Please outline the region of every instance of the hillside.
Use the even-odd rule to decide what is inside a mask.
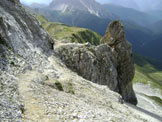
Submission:
[[[138,25],[147,27],[148,25],[153,23],[159,20],[159,18],[151,15],[147,13],[139,11],[135,9],[123,7],[118,5],[110,4],[104,4],[103,7],[108,10],[112,13],[118,16],[121,20],[132,21],[138,24]]]
[[[54,40],[56,40],[56,44],[58,39],[59,41],[64,42],[71,42],[84,43],[88,42],[94,45],[98,45],[101,38],[102,37],[98,34],[88,29],[82,28],[72,27],[64,24],[58,23],[52,23],[47,20],[47,19],[40,15],[36,15],[37,19],[41,22],[43,26],[49,33]]]
[[[91,14],[88,12],[77,10],[77,11],[75,10],[71,12],[67,12],[69,11],[63,13],[59,11],[55,11],[47,9],[46,9],[34,8],[36,9],[31,9],[38,14],[40,14],[44,16],[51,22],[58,22],[62,23],[72,26],[74,26],[83,28],[87,28],[92,30],[100,34],[100,35],[104,35],[105,33],[106,28],[108,24],[113,19],[111,18],[101,18],[95,15]]]
[[[150,83],[154,89],[154,87],[157,88],[158,88],[162,90],[162,71],[158,69],[153,65],[149,62],[149,59],[136,54],[134,54],[134,60],[137,74],[135,76],[134,82],[140,82],[145,84],[149,84]]]
[[[101,38],[101,36],[94,32],[83,28],[73,27],[69,26],[59,23],[53,23],[49,22],[46,18],[40,15],[36,15],[37,19],[41,22],[44,28],[47,29],[47,30],[53,39],[62,40],[66,39],[70,41],[68,42],[77,42],[82,43],[89,42],[94,45],[98,45]],[[134,54],[134,60],[136,69],[136,73],[134,81],[136,82],[140,82],[145,83],[149,80],[151,80],[152,85],[154,85],[160,88],[161,89],[162,83],[161,79],[162,79],[160,73],[161,75],[161,71],[157,68],[160,67],[160,64],[158,64],[158,61],[151,60],[148,58],[146,58],[137,54]],[[84,38],[84,35],[80,35],[80,31],[86,34],[86,38]],[[140,79],[144,79],[145,80],[137,81]],[[145,76],[143,78],[139,77],[141,76]],[[91,34],[87,33],[88,30]],[[93,38],[91,38],[91,35],[93,35]],[[50,26],[52,24],[54,26]],[[61,31],[59,30],[62,29]],[[80,39],[77,38],[79,37]],[[49,25],[50,27],[49,29]],[[95,38],[95,42],[94,40]],[[81,40],[83,41],[80,41]]]
[[[155,0],[157,1],[151,0],[141,0],[143,1],[139,0],[130,0],[132,1],[128,0],[115,0],[117,1],[111,0],[107,0],[106,3],[109,3],[122,6],[124,7],[131,8],[142,11],[158,10],[162,10],[161,5],[162,5],[162,1],[160,0]]]
[[[89,1],[85,0],[52,0],[52,1],[49,6],[50,11],[51,10],[54,10],[59,11],[63,13],[68,11],[69,12],[80,10],[78,11],[84,11],[97,16],[99,17],[106,18],[113,18],[117,17],[108,11],[104,11],[106,10],[102,7],[102,5],[98,3],[94,0],[87,0]]]
[[[161,122],[162,118],[162,112],[159,106],[154,103],[150,100],[147,104],[141,104],[145,107],[147,105],[153,107],[153,111],[137,106],[137,98],[134,91],[132,81],[134,74],[134,67],[132,59],[132,49],[130,44],[125,38],[125,33],[123,25],[118,21],[111,22],[104,37],[98,46],[87,43],[83,44],[79,43],[62,43],[62,40],[52,39],[49,34],[31,12],[24,8],[18,0],[0,0],[0,121],[3,122],[73,122],[104,122],[108,121],[113,122],[144,122],[148,121],[157,122]],[[58,30],[62,26],[67,32],[68,28],[73,33],[72,29],[77,30],[76,28],[67,26],[67,25],[58,24],[58,28],[55,26]],[[47,22],[47,26],[55,23],[48,23],[46,19],[41,22]],[[82,35],[78,35],[79,38],[84,39],[84,34]],[[61,38],[66,35],[62,32],[60,32]],[[91,31],[94,35],[100,37],[100,36]],[[143,100],[147,98],[145,95]],[[79,31],[83,29],[78,29]]]
[[[150,29],[152,29],[153,30],[155,35],[160,34],[158,35],[162,34],[162,18],[161,20],[154,22],[156,23],[151,24]]]
[[[87,12],[83,11],[78,11],[80,10],[69,12],[65,12],[63,13],[59,11],[54,11],[47,9],[36,8],[32,10],[44,16],[51,22],[58,22],[63,23],[68,25],[73,26],[90,29],[98,33],[103,36],[105,33],[107,25],[109,24],[112,18],[101,18]],[[133,51],[134,51],[140,54],[148,56],[150,54],[148,53],[151,48],[152,51],[155,47],[151,47],[150,49],[145,48],[142,47],[150,41],[156,40],[154,39],[159,36],[153,36],[154,32],[147,28],[140,25],[133,21],[129,20],[121,20],[125,27],[126,31],[126,36],[127,40],[132,43],[133,47]],[[141,12],[137,12],[136,14],[138,14],[135,16],[140,16],[139,18],[143,20],[144,20],[148,17],[145,18]],[[157,59],[158,58],[157,54],[155,58]],[[155,53],[154,50],[153,53]],[[129,13],[128,11],[127,13]]]
[[[162,59],[162,55],[158,54],[162,52],[161,43],[162,45],[162,35],[161,34],[157,36],[157,38],[152,39],[152,40],[145,44],[144,44],[140,50],[141,54],[145,55],[145,56],[154,58],[155,59],[160,61],[161,63]]]
[[[66,121],[70,122],[75,121],[85,121],[89,122],[108,121],[114,121],[118,122],[123,121],[128,122],[145,121],[149,120],[156,121],[160,121],[159,118],[151,116],[146,112],[139,110],[138,107],[134,106],[137,102],[132,86],[132,80],[134,73],[133,63],[131,59],[131,47],[125,38],[121,38],[120,44],[123,48],[115,46],[116,54],[113,54],[112,49],[108,44],[103,44],[98,46],[94,46],[90,44],[68,43],[58,44],[54,45],[55,42],[49,35],[35,17],[20,4],[19,0],[1,0],[0,3],[0,76],[0,122],[53,122]],[[82,75],[69,69],[61,59],[60,61],[60,56],[67,56],[64,58],[73,58],[69,60],[69,64],[72,63],[71,66],[79,63],[81,64],[71,68],[77,68],[81,71],[85,70],[91,72],[91,75],[89,72],[85,74],[86,78],[81,77]],[[121,25],[119,21],[111,23],[115,25],[117,34],[120,30]],[[73,48],[74,50],[74,55],[69,55]],[[97,79],[100,79],[99,82],[93,82]],[[124,64],[123,59],[128,63]],[[64,49],[59,54],[58,51]],[[134,105],[129,105],[126,101]],[[68,28],[64,24],[64,28]],[[95,79],[91,79],[93,75]],[[105,61],[104,66],[102,61]],[[61,48],[63,45],[65,48]],[[121,80],[125,82],[120,82]]]
[[[162,104],[162,70],[160,70],[153,65],[155,61],[154,60],[150,60],[149,58],[141,56],[137,54],[134,54],[134,55],[133,59],[134,57],[135,67],[135,76],[133,81],[134,83],[135,90],[137,90],[137,94],[143,94],[143,95],[145,94],[148,98],[152,99],[158,104],[161,106]],[[140,91],[139,88],[140,87],[146,88],[151,91],[149,91],[145,90],[148,92],[144,92],[143,93],[144,89]]]
[[[135,76],[133,80],[134,82],[134,84],[139,83],[145,84],[146,85],[150,84],[152,89],[160,89],[162,94],[162,79],[161,81],[162,77],[162,71],[159,69],[157,68],[160,68],[160,63],[158,61],[152,60],[148,58],[141,56],[137,54],[134,54],[134,55],[133,59],[134,57],[135,67]],[[43,16],[37,15],[38,20],[40,20],[40,21],[46,29],[45,23],[48,22]],[[83,28],[81,28],[66,26],[67,29],[68,27],[71,33],[72,30],[72,32],[76,30],[76,29],[79,30]],[[56,31],[60,29],[60,28],[64,28],[65,25],[63,24],[59,24],[59,28],[54,27]],[[62,39],[63,38],[67,37],[68,33],[66,29],[65,29],[62,31],[67,33],[67,35],[64,34],[62,35]],[[54,31],[51,36],[55,39],[57,37],[54,37],[55,33]],[[156,101],[156,102],[161,104],[162,101],[160,100]],[[146,95],[151,98],[151,97],[155,97],[156,96],[152,96]],[[47,31],[50,33],[51,33],[48,29]],[[99,39],[98,41],[97,45],[99,43]],[[160,97],[156,97],[159,99],[160,99]],[[76,41],[77,39],[75,35]],[[83,41],[83,42],[87,42],[85,41],[87,40]],[[54,23],[57,24],[59,23]],[[87,30],[86,28],[85,30]],[[88,34],[87,36],[89,36]],[[44,22],[45,21],[47,22]]]
[[[133,51],[138,53],[142,55],[149,56],[150,58],[154,58],[157,60],[162,61],[162,58],[156,53],[161,51],[162,50],[158,47],[156,51],[156,42],[159,46],[161,43],[161,21],[160,23],[161,17],[161,10],[156,10],[152,9],[148,11],[142,11],[141,10],[136,8],[143,6],[143,1],[141,6],[140,4],[139,6],[139,1],[130,1],[126,0],[117,2],[116,3],[120,5],[108,4],[102,5],[93,1],[93,0],[89,1],[81,0],[68,0],[71,2],[67,2],[66,0],[55,0],[48,6],[43,8],[28,6],[31,7],[33,11],[44,16],[51,22],[58,22],[63,23],[67,25],[79,27],[83,28],[87,28],[96,32],[103,36],[105,34],[106,28],[109,23],[115,19],[120,19],[124,25],[124,26],[126,30],[126,37],[129,42],[133,45]],[[106,13],[107,17],[103,17],[96,15],[96,10],[100,13]],[[149,0],[147,4],[152,7],[159,6],[156,1],[153,5],[149,3],[153,0]],[[133,8],[128,7],[128,5],[132,5]],[[123,6],[119,4],[123,4],[127,6]],[[114,3],[114,1],[109,0],[113,3]],[[99,14],[102,15],[104,14]]]

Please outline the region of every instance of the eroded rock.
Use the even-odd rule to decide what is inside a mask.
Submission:
[[[106,85],[112,90],[120,93],[125,101],[136,105],[137,104],[137,100],[134,92],[132,86],[132,80],[134,76],[134,67],[132,59],[132,50],[131,46],[125,38],[125,34],[123,25],[119,21],[115,21],[110,24],[106,34],[101,41],[102,44],[98,46],[93,46],[89,44],[63,44],[59,46],[55,49],[56,53],[60,56],[67,66],[69,68],[76,72],[81,76],[95,83]]]
[[[20,3],[19,0],[0,0],[0,121],[3,122],[21,122],[22,120],[22,115],[24,111],[23,102],[21,101],[21,97],[19,93],[18,86],[18,79],[16,78],[17,74],[26,72],[26,70],[28,70],[32,69],[32,67],[40,66],[41,68],[45,65],[46,65],[47,60],[45,60],[52,50],[51,47],[53,41],[52,39],[42,27],[35,17],[33,16],[24,9]]]
[[[118,79],[119,87],[118,85],[119,91],[120,95],[121,94],[125,101],[129,102],[136,105],[137,103],[137,99],[133,90],[132,86],[132,82],[134,75],[134,70],[135,72],[134,65],[132,59],[132,49],[131,44],[125,39],[125,35],[124,26],[120,23],[119,19],[118,21],[114,21],[111,23],[110,24],[108,29],[107,30],[106,34],[101,41],[101,43],[106,43],[111,46],[114,57],[116,57],[117,63],[117,67],[116,67],[118,74]]]
[[[109,46],[104,44],[103,45],[95,46],[84,44],[74,44],[70,43],[68,44],[63,44],[54,50],[60,55],[60,56],[63,61],[64,61],[68,68],[72,69],[73,71],[78,73],[79,75],[84,77],[84,78],[96,83],[104,85],[108,85],[111,90],[118,91],[117,84],[118,86],[117,75],[117,71],[115,67],[116,63],[114,62],[116,62],[110,50],[111,50]]]

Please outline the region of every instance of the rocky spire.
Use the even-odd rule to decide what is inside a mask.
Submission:
[[[117,60],[117,64],[118,80],[119,93],[122,95],[125,101],[135,104],[137,104],[137,100],[134,92],[132,86],[132,82],[134,75],[134,70],[135,72],[134,65],[132,59],[132,49],[131,45],[125,38],[125,32],[124,27],[120,22],[119,20],[111,22],[107,30],[105,35],[101,41],[101,43],[106,43],[112,48],[112,52],[116,58]]]

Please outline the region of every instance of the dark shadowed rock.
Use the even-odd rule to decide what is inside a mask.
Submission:
[[[101,43],[105,43],[98,46],[93,46],[89,44],[73,44],[71,43],[67,44],[63,44],[59,46],[55,49],[56,53],[60,56],[67,66],[69,68],[76,72],[81,76],[95,83],[106,85],[112,90],[120,93],[125,101],[136,105],[137,104],[137,100],[134,92],[132,86],[132,80],[134,76],[134,66],[132,60],[132,50],[131,45],[125,39],[125,35],[124,28],[122,24],[120,24],[120,21],[115,21],[110,24],[110,25],[106,33],[106,34],[101,41]]]
[[[124,26],[120,23],[119,19],[118,21],[113,21],[115,22],[110,23],[109,27],[107,30],[106,34],[101,41],[101,43],[106,43],[111,46],[112,50],[112,54],[113,53],[117,60],[117,67],[118,76],[119,88],[119,92],[123,97],[125,101],[132,103],[136,105],[137,104],[137,100],[134,92],[132,86],[132,82],[134,75],[134,70],[135,72],[134,65],[132,59],[132,51],[131,44],[125,39],[125,35]]]

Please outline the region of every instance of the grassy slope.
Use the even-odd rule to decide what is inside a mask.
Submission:
[[[148,85],[146,84],[150,84],[153,89],[157,89],[157,88],[161,90],[161,95],[162,93],[162,71],[159,70],[152,65],[153,62],[154,64],[154,61],[142,56],[135,54],[134,55],[133,59],[134,57],[135,67],[135,76],[133,80],[134,83],[142,83]],[[149,96],[147,95],[145,96],[153,100],[158,104],[162,106],[162,99],[156,96]]]
[[[69,40],[66,42],[77,42],[81,43],[90,42],[91,44],[98,45],[100,40],[101,36],[94,32],[87,29],[75,27],[72,27],[64,24],[58,23],[52,23],[48,21],[45,17],[38,15],[37,14],[37,19],[41,22],[42,26],[47,30],[52,37],[52,38],[60,41],[61,40]],[[162,71],[159,70],[152,65],[152,61],[150,64],[150,60],[142,56],[135,54],[134,53],[135,71],[135,76],[133,82],[136,83],[151,84],[152,88],[159,88],[161,91],[162,93]],[[153,99],[155,96],[147,96]],[[157,102],[159,103],[159,99],[160,99],[159,97]],[[156,101],[157,99],[154,99]],[[160,102],[162,102],[161,100]]]
[[[134,80],[133,79],[134,83],[137,83],[150,84],[152,88],[159,88],[161,91],[162,94],[162,71],[159,70],[152,65],[149,61],[150,60],[146,58],[138,55],[136,53],[134,56],[135,68],[136,68]]]
[[[60,40],[64,42],[77,42],[82,43],[89,42],[94,45],[98,45],[101,38],[102,37],[98,34],[88,29],[83,28],[73,27],[60,23],[53,23],[49,22],[46,18],[40,15],[36,15],[36,18],[39,20],[42,25],[49,33],[54,40],[59,40],[60,42]]]

